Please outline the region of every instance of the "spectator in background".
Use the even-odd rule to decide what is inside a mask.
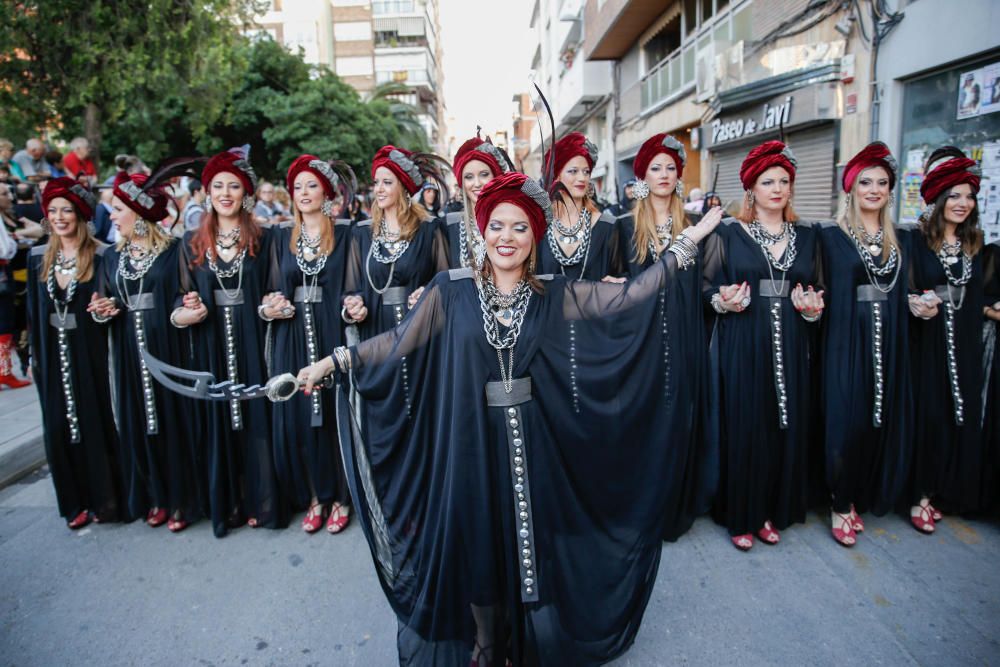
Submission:
[[[716,192],[712,191],[705,194],[703,201],[701,213],[704,214],[708,212],[712,208],[717,206],[722,208],[722,202],[720,197]]]
[[[64,156],[60,151],[54,150],[49,150],[45,156],[45,160],[48,166],[51,177],[54,178],[63,177],[67,175],[64,164]]]
[[[92,187],[97,181],[97,174],[96,167],[90,156],[90,148],[88,140],[83,137],[76,137],[69,144],[70,151],[64,158],[63,162],[68,176],[79,181],[84,185]]]
[[[115,156],[115,163],[117,172],[124,172],[129,175],[140,173],[148,175],[151,173],[149,169],[139,157],[127,154],[120,154]],[[103,184],[105,187],[113,187],[117,174],[112,174]]]
[[[187,231],[193,230],[198,228],[202,217],[206,212],[204,204],[206,194],[202,183],[197,179],[191,178],[187,184],[187,191],[189,195],[181,216],[183,223],[184,230]]]
[[[635,177],[625,182],[623,188],[622,195],[618,203],[608,209],[616,216],[621,216],[630,213],[635,201],[633,194],[633,188],[636,182]]]
[[[437,185],[429,182],[424,184],[418,196],[418,200],[431,215],[433,217],[439,217],[441,208],[440,201],[440,193]]]
[[[108,187],[106,188],[101,188],[99,193],[100,201],[95,212],[94,220],[95,230],[94,236],[99,241],[103,243],[113,244],[118,240],[110,217],[111,211],[111,201],[113,197],[113,188]]]
[[[8,165],[12,180],[17,181],[24,181],[24,176],[18,165],[12,162],[14,143],[4,138],[0,138],[0,160]]]
[[[687,202],[684,207],[685,210],[696,213],[701,213],[703,206],[703,194],[700,188],[694,187],[690,192],[688,196]]]
[[[13,186],[15,180],[12,175],[10,166],[8,162],[0,160],[0,184],[7,186]]]
[[[32,138],[27,141],[25,149],[17,152],[12,158],[12,163],[17,164],[26,181],[37,182],[47,180],[50,176],[50,170],[45,160],[46,146],[40,139]]]
[[[267,181],[262,181],[259,186],[256,193],[258,199],[253,212],[254,218],[261,224],[277,224],[289,218],[283,214],[280,208],[275,201],[275,188],[273,184]]]
[[[45,216],[38,201],[36,195],[36,189],[34,185],[30,183],[18,183],[15,188],[16,200],[14,208],[15,215],[18,219],[25,218],[36,223],[40,223]]]
[[[275,204],[281,215],[291,219],[291,198],[286,188],[279,185],[275,189]],[[336,204],[339,208],[340,203]]]

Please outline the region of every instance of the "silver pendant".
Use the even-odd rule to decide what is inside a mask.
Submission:
[[[868,250],[872,256],[878,256],[882,251],[881,247],[877,245],[873,244],[868,246]]]
[[[944,262],[948,265],[950,266],[956,264],[959,260],[960,259],[956,256],[949,256],[944,258]]]
[[[580,240],[578,236],[568,236],[564,235],[560,237],[560,242],[567,245],[576,243]]]

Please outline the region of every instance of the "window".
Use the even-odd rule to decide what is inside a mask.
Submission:
[[[671,20],[654,36],[643,46],[645,61],[651,67],[664,59],[681,45],[681,16],[679,15]]]
[[[354,56],[350,57],[337,57],[335,61],[335,69],[338,76],[369,76],[373,74],[373,62],[371,57],[367,56]]]
[[[339,22],[334,24],[334,37],[335,41],[366,41],[372,39],[371,23],[367,21],[360,21],[358,22]]]
[[[414,0],[376,0],[372,2],[372,11],[373,15],[405,13],[411,13],[415,11],[415,5]]]

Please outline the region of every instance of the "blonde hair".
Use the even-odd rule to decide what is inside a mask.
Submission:
[[[146,237],[149,239],[151,252],[158,254],[167,248],[176,239],[159,224],[146,221],[147,231]],[[125,249],[130,240],[124,236],[117,241],[115,247],[119,252]],[[136,223],[143,218],[137,215]]]
[[[864,229],[861,219],[860,197],[855,196],[856,182],[849,194],[849,202],[845,201],[845,205],[837,217],[837,224],[846,234],[857,236],[859,231]],[[883,232],[881,257],[884,261],[888,259],[892,247],[899,248],[896,232],[889,211],[888,201],[879,211],[878,215],[880,224]]]
[[[411,197],[403,188],[398,179],[395,186],[399,189],[399,195],[396,206],[397,218],[400,230],[400,240],[411,240],[416,233],[421,223],[431,218],[429,212],[416,200]],[[384,210],[375,204],[372,211],[372,233],[374,237],[381,230],[384,217]]]
[[[321,238],[319,250],[320,254],[327,255],[331,254],[335,246],[335,236],[333,233],[333,220],[329,217],[323,214],[321,226]],[[293,212],[294,222],[291,233],[289,249],[293,254],[297,253],[297,245],[301,232],[303,221],[301,213],[296,207]]]
[[[649,245],[657,241],[656,228],[656,215],[649,195],[648,196],[638,200],[633,210],[634,222],[634,230],[633,241],[635,248],[635,256],[634,261],[640,264],[645,262],[649,253]],[[671,233],[671,244],[681,232],[692,224],[686,215],[682,199],[672,193],[668,208],[672,219]]]
[[[74,205],[74,211],[76,215],[76,224],[75,237],[78,245],[76,258],[77,280],[82,283],[92,279],[94,272],[93,259],[98,247],[97,241],[90,232],[87,222],[82,217]],[[60,239],[53,233],[43,256],[42,269],[39,276],[39,282],[45,283],[52,268],[61,245]]]

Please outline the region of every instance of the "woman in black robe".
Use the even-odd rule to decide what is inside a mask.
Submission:
[[[448,264],[450,268],[479,267],[485,254],[485,244],[475,223],[474,208],[480,191],[491,179],[512,170],[508,157],[488,139],[484,140],[477,136],[464,142],[455,155],[453,171],[461,193],[462,210],[447,213],[437,220],[448,245]]]
[[[859,514],[870,511],[880,516],[893,509],[906,484],[912,449],[912,400],[908,343],[909,309],[907,303],[907,257],[889,217],[891,192],[897,173],[896,163],[885,144],[875,141],[852,158],[845,167],[842,185],[846,194],[845,207],[837,223],[824,224],[820,230],[826,306],[821,345],[822,404],[825,428],[826,480],[832,496],[831,531],[836,542],[851,548],[865,527]]]
[[[170,532],[179,532],[204,513],[196,447],[198,428],[192,417],[192,403],[156,384],[141,355],[143,350],[172,364],[184,364],[189,340],[177,331],[173,311],[180,294],[180,245],[158,223],[168,216],[168,197],[159,178],[120,172],[115,182],[111,218],[122,240],[106,253],[101,276],[101,297],[91,306],[96,321],[111,321],[111,372],[129,518],[143,517],[152,528],[166,523]]]
[[[980,182],[975,162],[951,146],[936,150],[929,156],[920,195],[928,205],[910,239],[911,254],[910,301],[914,317],[911,321],[911,347],[914,394],[919,404],[914,425],[915,442],[910,514],[913,525],[921,532],[932,533],[943,512],[962,513],[980,509],[982,498],[982,472],[988,460],[984,447],[982,424],[984,285],[993,284],[994,265],[984,263],[983,242],[976,200]]]
[[[97,203],[93,196],[77,182],[68,178],[51,179],[43,192],[43,206],[51,231],[49,244],[32,248],[28,264],[28,311],[31,337],[32,369],[41,402],[44,444],[60,515],[66,519],[70,529],[78,529],[93,520],[103,522],[121,520],[123,513],[122,490],[107,368],[106,328],[95,323],[87,312],[99,280],[104,248],[97,243],[87,227]]]
[[[807,504],[807,446],[812,417],[809,354],[810,327],[823,313],[823,292],[815,290],[818,273],[817,229],[798,222],[790,204],[796,163],[789,149],[780,141],[769,141],[753,149],[741,164],[740,179],[747,192],[739,219],[726,219],[706,244],[704,298],[718,314],[710,348],[717,406],[721,464],[715,504],[718,520],[727,526],[734,546],[744,551],[752,548],[754,532],[766,544],[778,544],[781,529],[804,520]]]
[[[597,147],[580,133],[574,131],[557,141],[545,155],[544,166],[550,179],[549,188],[553,198],[553,222],[539,246],[538,274],[564,275],[571,279],[601,280],[607,277],[619,278],[625,274],[625,266],[620,247],[619,234],[615,216],[609,212],[603,214],[590,195],[591,173],[598,156]]]
[[[987,304],[984,308],[985,319],[983,332],[984,352],[983,366],[985,374],[984,380],[983,433],[988,461],[984,468],[982,487],[983,491],[982,506],[987,509],[991,508],[995,510],[1000,499],[1000,346],[996,343],[1000,335],[1000,247],[1000,243],[996,241],[984,247],[984,263],[991,268],[993,277],[992,284],[986,286]]]
[[[205,185],[210,205],[198,229],[185,235],[184,250],[190,288],[179,305],[185,310],[196,311],[198,323],[192,327],[197,369],[208,369],[217,377],[248,385],[265,383],[269,376],[265,360],[266,319],[292,317],[295,311],[288,299],[278,296],[268,305],[261,305],[270,283],[269,269],[276,264],[272,230],[259,227],[252,218],[256,177],[244,148],[236,148],[213,156],[204,167],[201,180]],[[210,402],[206,407],[206,433],[201,442],[207,467],[209,507],[215,535],[222,538],[230,528],[246,524],[252,527],[284,528],[289,518],[279,487],[272,454],[271,416],[269,406],[263,401]]]
[[[683,230],[694,224],[701,215],[692,216],[683,209],[683,184],[681,179],[686,161],[686,151],[681,143],[665,132],[648,138],[640,148],[632,165],[636,179],[631,189],[635,203],[630,213],[618,218],[617,222],[626,254],[627,275],[634,279],[655,263]],[[705,446],[706,434],[703,429],[708,407],[708,363],[706,339],[701,330],[696,337],[682,343],[678,350],[687,355],[698,370],[689,379],[701,397],[688,422],[673,429],[668,437],[674,460],[664,484],[673,490],[665,518],[665,539],[674,540],[691,526],[696,516],[707,511],[715,485],[718,463],[716,450]],[[700,257],[693,270],[677,275],[677,287],[689,293],[693,308],[683,317],[702,320],[701,287],[702,264]],[[670,325],[665,308],[658,307],[656,317],[665,328]],[[690,442],[682,443],[675,435],[679,432],[691,433]],[[659,343],[668,355],[667,340]]]
[[[550,210],[547,193],[520,173],[496,177],[481,191],[476,220],[487,241],[487,260],[481,270],[463,269],[437,275],[409,316],[391,332],[334,354],[341,370],[351,366],[351,388],[364,400],[349,410],[343,392],[338,400],[348,476],[384,590],[399,619],[400,664],[433,665],[506,664],[600,664],[624,652],[635,637],[656,576],[666,495],[661,481],[669,457],[661,437],[673,422],[673,411],[691,409],[686,357],[671,359],[669,373],[659,350],[649,344],[659,292],[664,288],[668,310],[689,308],[684,292],[671,289],[678,273],[692,266],[698,242],[720,220],[719,211],[691,230],[644,275],[626,285],[571,280],[558,276],[539,280],[529,269]],[[415,390],[411,415],[390,424],[377,416],[401,414],[399,401],[387,392],[404,356],[412,363]],[[299,372],[306,389],[335,368],[332,356]],[[574,369],[564,342],[570,320],[583,332]],[[701,326],[687,318],[670,331]]]
[[[337,218],[335,204],[339,196],[351,202],[353,175],[339,163],[330,163],[312,155],[302,155],[292,162],[287,173],[287,188],[294,201],[294,220],[273,230],[277,266],[271,270],[272,292],[264,297],[263,304],[267,306],[280,299],[292,301],[294,317],[274,320],[272,325],[273,343],[270,364],[271,375],[292,372],[319,360],[322,352],[343,344],[343,326],[340,309],[351,221]],[[328,392],[275,403],[273,409],[273,439],[275,467],[283,492],[295,510],[309,510],[302,522],[303,531],[317,533],[328,515],[326,527],[331,534],[340,532],[348,524],[350,499],[338,446],[333,394]]]

